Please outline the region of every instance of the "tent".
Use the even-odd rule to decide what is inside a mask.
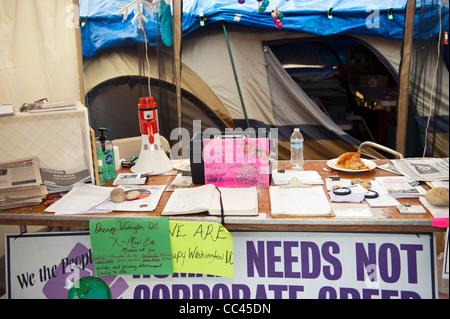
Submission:
[[[258,12],[258,1],[247,0],[243,5],[235,1],[205,1],[183,0],[182,5],[182,29],[172,29],[172,15],[169,9],[158,12],[154,7],[142,6],[142,10],[137,10],[139,4],[128,1],[80,1],[81,31],[85,63],[84,72],[87,94],[93,98],[86,105],[99,109],[102,117],[106,119],[105,110],[113,107],[110,99],[107,106],[102,106],[97,97],[119,84],[132,88],[136,77],[146,77],[144,55],[136,47],[143,39],[138,26],[142,22],[145,32],[145,40],[151,47],[146,55],[150,62],[150,79],[159,79],[159,83],[151,82],[161,88],[161,82],[169,89],[165,91],[150,89],[152,93],[170,95],[166,103],[160,103],[160,111],[167,135],[181,122],[174,121],[177,99],[173,93],[177,80],[172,68],[178,55],[171,50],[173,40],[177,40],[177,30],[182,32],[181,69],[181,89],[183,94],[183,127],[191,127],[192,120],[202,118],[202,129],[213,126],[222,130],[227,127],[242,128],[275,128],[279,139],[279,158],[284,159],[289,155],[288,140],[293,128],[300,127],[305,137],[305,158],[310,159],[326,159],[354,149],[361,141],[350,135],[299,87],[272,49],[277,44],[316,38],[348,37],[369,49],[383,61],[385,67],[396,81],[400,81],[401,65],[404,55],[407,1],[371,1],[370,5],[360,1],[272,1],[263,13]],[[434,102],[426,99],[437,86],[432,79],[435,74],[433,64],[440,63],[436,52],[429,52],[426,70],[418,78],[422,97],[410,102],[409,127],[406,156],[417,156],[422,153],[425,129],[428,140],[433,140],[433,147],[427,154],[435,156],[448,156],[448,93],[440,88],[448,88],[448,68],[439,68],[438,112],[434,109],[431,127],[428,120],[428,110]],[[435,41],[448,27],[448,8],[439,1],[416,1],[415,20],[430,26],[427,38]],[[272,9],[277,9],[284,14],[282,29],[277,29],[271,16]],[[411,35],[416,41],[422,35],[417,22]],[[111,121],[117,112],[109,112]],[[140,87],[145,87],[145,81],[140,81]],[[395,132],[387,140],[393,141]],[[192,102],[189,108],[184,106],[188,102]],[[177,10],[171,9],[175,18]],[[145,22],[139,14],[147,17]],[[138,125],[129,124],[130,129]],[[413,59],[419,55],[411,54]],[[411,50],[418,47],[415,43]],[[165,120],[172,115],[172,120]]]

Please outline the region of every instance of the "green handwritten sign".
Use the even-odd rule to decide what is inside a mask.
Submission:
[[[173,267],[175,273],[198,273],[233,278],[233,243],[232,236],[225,227],[219,223],[205,222],[170,221],[169,224],[171,240]]]
[[[109,275],[162,275],[173,274],[169,229],[169,219],[165,217],[158,218],[129,218],[101,219],[91,220],[89,224],[91,243],[96,276]]]

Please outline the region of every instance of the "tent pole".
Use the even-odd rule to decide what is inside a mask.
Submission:
[[[79,96],[79,100],[83,105],[87,106],[87,98],[85,90],[84,78],[83,67],[83,58],[81,39],[81,30],[79,24],[78,27],[74,28],[75,36],[75,41],[77,53],[77,62],[78,74]],[[72,0],[72,8],[77,11],[73,13],[79,16],[79,9],[78,0]]]
[[[178,117],[179,139],[181,138],[182,115],[181,110],[181,55],[182,23],[182,0],[173,0],[173,27],[174,49],[174,55],[176,92],[177,105]]]
[[[404,36],[401,61],[400,72],[398,105],[397,118],[396,150],[405,156],[408,110],[409,93],[410,71],[412,47],[416,4],[416,0],[408,0],[406,6],[405,21]]]
[[[228,37],[228,34],[224,23],[222,23],[225,37],[232,67],[238,92],[246,123],[247,128],[250,128],[250,126],[246,110],[244,101],[242,95],[236,70],[232,53]]]

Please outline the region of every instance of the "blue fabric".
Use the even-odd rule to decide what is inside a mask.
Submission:
[[[264,13],[258,13],[258,2],[254,0],[246,0],[244,4],[239,4],[237,0],[183,0],[183,19],[182,26],[184,35],[201,27],[200,22],[201,15],[207,18],[205,24],[221,21],[265,29],[277,30],[270,12],[277,6],[284,16],[282,20],[282,30],[322,35],[345,34],[355,34],[376,35],[388,38],[403,38],[406,0],[373,0],[369,1],[351,0],[272,0]],[[84,25],[81,29],[82,37],[83,55],[90,57],[95,55],[103,49],[111,47],[136,43],[139,38],[137,23],[131,24],[136,12],[136,4],[130,8],[127,20],[123,20],[123,14],[116,13],[120,10],[116,3],[127,4],[132,0],[79,0],[81,17]],[[150,45],[157,45],[162,43],[161,32],[167,32],[167,28],[161,31],[156,16],[153,20],[147,12],[146,17],[149,21],[145,25],[147,40]],[[449,8],[444,6],[442,26],[446,31],[449,27]],[[429,21],[434,27],[429,36],[437,36],[439,27],[437,21]],[[417,8],[421,8],[422,2],[431,3],[430,0],[417,0]],[[430,12],[439,9],[430,5],[426,10]],[[392,19],[389,19],[389,11],[391,7]],[[416,20],[420,13],[416,12]]]

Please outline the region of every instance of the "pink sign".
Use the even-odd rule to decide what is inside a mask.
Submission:
[[[222,187],[269,187],[270,161],[269,138],[218,138],[216,139],[207,139],[203,140],[203,154],[205,178],[205,184],[211,184]]]

